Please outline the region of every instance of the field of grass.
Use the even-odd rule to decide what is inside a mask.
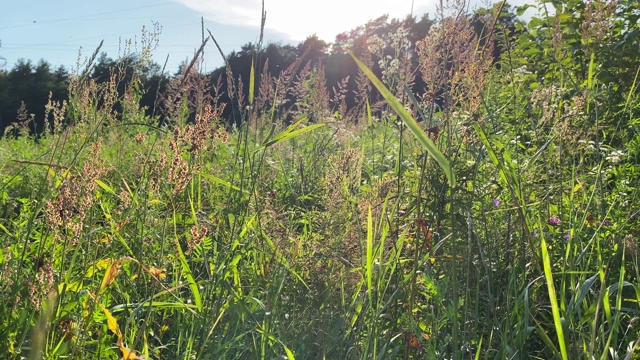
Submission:
[[[545,32],[555,26],[533,23],[499,59],[491,59],[490,41],[477,36],[466,17],[444,18],[417,44],[404,44],[402,30],[389,38],[394,59],[377,56],[375,46],[362,60],[360,78],[367,92],[349,112],[315,91],[322,67],[311,69],[289,84],[298,96],[296,110],[285,117],[275,100],[290,91],[278,77],[253,72],[249,83],[226,90],[243,110],[234,127],[221,117],[224,106],[187,75],[174,79],[174,91],[162,126],[138,106],[141,93],[134,76],[125,96],[117,97],[118,68],[111,81],[100,85],[78,73],[70,84],[70,102],[48,104],[53,126],[40,136],[5,136],[0,142],[0,357],[10,359],[364,359],[640,359],[639,211],[640,97],[634,76],[621,83],[607,76],[637,75],[638,68],[614,67],[606,46],[614,45],[611,38],[600,39],[603,48],[581,54],[569,53],[571,29],[559,40]],[[417,76],[433,91],[414,95],[410,87]],[[498,22],[486,35],[507,42]],[[367,69],[374,63],[383,71],[380,81]],[[405,47],[410,47],[418,62],[407,59]]]

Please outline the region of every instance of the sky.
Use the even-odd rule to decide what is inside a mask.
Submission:
[[[101,40],[105,40],[100,51],[115,59],[128,52],[138,52],[142,47],[142,42],[155,32],[159,32],[153,52],[153,60],[161,65],[167,62],[166,71],[174,74],[181,63],[191,58],[200,45],[202,37],[201,19],[204,19],[204,27],[212,32],[225,54],[238,49],[246,43],[258,41],[260,32],[261,0],[111,0],[105,1],[85,0],[0,0],[0,58],[0,67],[9,71],[19,59],[29,59],[35,62],[43,58],[55,68],[63,66],[70,70],[94,52]],[[403,18],[412,12],[419,17],[425,13],[435,14],[437,0],[264,0],[266,13],[264,42],[296,45],[313,34],[328,42],[333,42],[337,34],[347,31],[385,14],[389,14],[390,18]],[[211,71],[223,64],[223,59],[210,40],[205,50],[204,71]],[[485,0],[472,0],[471,8],[486,5]],[[509,3],[522,3],[527,0],[516,0]],[[147,35],[143,37],[143,26]]]

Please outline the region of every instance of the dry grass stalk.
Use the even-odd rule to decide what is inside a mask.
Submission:
[[[426,109],[436,104],[442,104],[444,108],[452,109],[457,106],[470,113],[474,113],[482,103],[481,94],[489,79],[487,75],[493,61],[491,48],[482,51],[478,50],[478,37],[467,17],[450,18],[444,18],[440,26],[434,26],[428,36],[417,44],[420,72],[428,90],[423,99]],[[485,39],[487,44],[493,44],[492,38]]]
[[[79,174],[70,174],[63,182],[58,189],[58,196],[53,200],[49,200],[45,207],[45,212],[48,226],[53,232],[55,241],[65,241],[71,246],[76,246],[84,229],[85,224],[84,222],[89,211],[96,201],[94,193],[97,185],[96,181],[105,175],[109,169],[101,160],[101,153],[102,145],[99,140],[90,145],[87,157]]]

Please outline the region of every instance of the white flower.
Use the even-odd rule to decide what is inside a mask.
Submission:
[[[532,74],[529,70],[528,72],[526,65],[524,65],[518,68],[513,70],[513,73],[516,75],[525,75]]]
[[[613,150],[605,159],[613,164],[618,164],[621,160],[621,159],[625,154],[620,150]]]
[[[384,40],[380,38],[377,34],[372,35],[367,41],[367,45],[368,49],[371,53],[376,54],[380,53],[386,46],[386,44]]]

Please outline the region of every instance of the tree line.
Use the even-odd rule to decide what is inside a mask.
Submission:
[[[321,40],[316,36],[311,36],[296,46],[271,43],[259,49],[258,44],[250,43],[243,45],[239,51],[234,51],[226,56],[226,65],[214,70],[208,74],[198,74],[206,79],[208,89],[228,89],[228,81],[236,80],[248,85],[252,62],[257,59],[256,69],[277,76],[287,69],[301,71],[305,68],[315,70],[320,66],[324,69],[326,91],[331,92],[342,86],[346,107],[352,107],[355,102],[357,67],[346,52],[353,51],[356,55],[363,54],[368,39],[375,34],[384,39],[402,27],[407,29],[410,42],[414,43],[426,36],[434,22],[427,13],[419,18],[410,16],[402,20],[383,16],[337,36],[333,45]],[[31,133],[39,133],[45,127],[45,105],[50,100],[59,101],[68,100],[67,88],[72,74],[62,66],[54,70],[46,60],[41,60],[36,64],[29,60],[19,60],[11,70],[0,70],[0,135],[11,123],[27,123]],[[164,94],[171,79],[182,76],[183,66],[173,75],[166,74],[156,62],[143,67],[135,54],[119,59],[112,59],[103,53],[97,60],[90,73],[90,78],[98,82],[110,81],[110,74],[116,66],[125,67],[125,77],[118,85],[118,94],[123,97],[130,75],[137,69],[143,91],[140,106],[147,109],[147,115],[158,115],[160,124],[164,121],[162,112],[154,111],[159,107],[158,94]],[[228,104],[224,115],[232,120],[234,111],[238,111],[237,102],[231,101],[228,90],[214,95],[221,101]],[[478,31],[482,31],[482,12],[477,12],[473,15],[476,20]],[[227,65],[234,77],[227,77]],[[296,62],[300,65],[298,69],[290,69]],[[425,84],[413,84],[418,89]],[[257,77],[256,82],[258,87],[261,79]],[[289,99],[292,105],[296,99]],[[244,97],[249,96],[245,90]]]
[[[248,88],[252,65],[258,75],[255,79],[256,90],[269,76],[278,77],[284,74],[290,77],[290,83],[279,85],[290,87],[303,72],[315,74],[314,91],[321,91],[327,103],[330,99],[339,99],[341,110],[353,109],[363,99],[358,99],[358,87],[363,85],[358,80],[358,69],[348,53],[367,58],[371,39],[375,36],[383,40],[386,45],[381,51],[391,57],[395,49],[390,44],[393,36],[402,30],[408,42],[406,58],[416,63],[417,56],[411,57],[410,52],[415,52],[415,44],[429,34],[431,27],[437,22],[427,14],[418,17],[410,15],[404,19],[391,19],[385,15],[338,35],[333,43],[328,43],[313,35],[297,45],[272,43],[265,45],[248,43],[225,57],[225,65],[205,74],[196,71],[193,75],[208,92],[207,96],[227,105],[223,115],[231,125],[242,117],[235,115],[242,110],[239,105],[248,102]],[[67,89],[73,76],[78,76],[62,66],[54,70],[45,59],[35,63],[29,60],[19,60],[11,70],[0,70],[0,136],[5,133],[6,128],[12,124],[24,124],[33,135],[43,131],[46,122],[45,105],[50,101],[66,101],[69,95]],[[168,74],[158,63],[143,61],[136,53],[119,59],[112,59],[103,53],[95,59],[93,65],[85,75],[98,83],[113,81],[111,75],[117,67],[121,75],[117,82],[118,96],[123,97],[135,73],[140,90],[140,107],[161,124],[166,122],[167,113],[160,110],[173,81],[182,77],[187,68],[186,63],[174,74]],[[484,39],[488,28],[495,25],[490,14],[497,9],[502,11],[498,19],[503,29],[507,29],[510,37],[515,38],[520,20],[508,5],[500,8],[478,10],[468,15],[479,38]],[[298,102],[300,96],[289,90],[275,109],[294,115],[315,105]],[[410,84],[414,94],[426,93],[426,86],[418,75]],[[496,43],[489,47],[494,53],[494,58],[499,59],[505,41],[491,40]],[[369,58],[369,64],[377,75],[382,76],[382,70],[377,62]],[[231,89],[244,84],[244,91],[234,93]],[[233,101],[232,96],[242,96]],[[298,83],[298,87],[310,86]]]

